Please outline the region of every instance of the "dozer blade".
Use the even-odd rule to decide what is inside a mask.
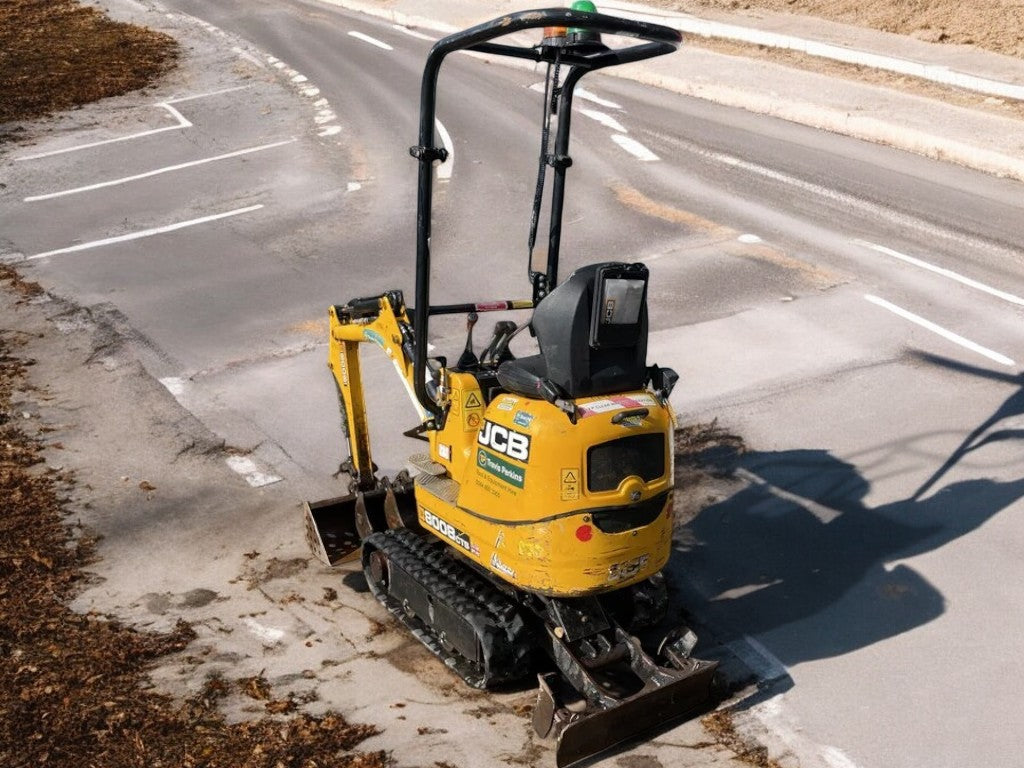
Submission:
[[[569,629],[557,634],[549,629],[552,654],[557,670],[539,676],[538,701],[533,714],[533,724],[538,735],[557,737],[556,760],[558,768],[569,766],[654,730],[660,729],[695,714],[710,702],[712,683],[718,663],[688,657],[696,636],[679,628],[666,637],[658,654],[668,662],[660,663],[644,651],[639,640],[616,625],[603,631],[570,639],[570,632],[577,628],[575,622],[569,622]],[[563,602],[554,605],[563,609],[559,614],[562,618],[571,617],[574,606]],[[590,616],[593,623],[595,614],[583,610],[580,614]]]
[[[712,679],[718,663],[696,660],[693,669],[686,674],[663,686],[648,686],[633,696],[608,709],[590,711],[575,716],[564,727],[558,737],[556,752],[556,765],[561,768],[574,764],[641,736],[650,731],[655,731],[692,716],[706,706],[710,698]]]

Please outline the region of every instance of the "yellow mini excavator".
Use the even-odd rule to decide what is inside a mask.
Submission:
[[[667,27],[600,14],[585,0],[570,8],[516,12],[441,39],[428,54],[422,81],[418,144],[409,151],[419,163],[415,306],[409,308],[399,290],[330,307],[329,365],[337,384],[350,457],[341,465],[351,478],[348,496],[305,504],[307,537],[314,553],[329,566],[359,556],[371,593],[468,684],[487,689],[537,674],[540,688],[532,719],[538,735],[557,738],[557,766],[568,765],[698,711],[708,700],[716,664],[690,657],[697,637],[686,628],[675,628],[658,644],[642,644],[636,634],[663,620],[668,600],[662,571],[671,553],[673,526],[673,413],[668,399],[677,375],[646,361],[648,269],[641,263],[609,262],[587,265],[558,282],[558,261],[573,92],[584,73],[675,51],[680,34]],[[529,269],[532,297],[443,306],[430,304],[430,237],[433,164],[446,160],[446,150],[435,143],[436,82],[443,59],[460,49],[515,57],[548,64],[539,177],[529,238],[531,258],[548,168],[552,176],[546,271]],[[394,480],[378,477],[372,459],[358,347],[367,341],[381,348],[401,376],[422,421],[406,435],[423,439],[430,450],[408,458],[416,473],[401,472]],[[466,313],[470,330],[466,348],[455,365],[428,356],[428,324],[433,315]],[[480,312],[533,310],[527,323],[497,322],[491,343],[477,355],[472,344],[472,327]],[[524,327],[535,336],[540,353],[516,358],[509,340]],[[527,29],[543,29],[542,41],[532,48],[490,41]],[[622,36],[626,44],[607,48],[601,35]]]

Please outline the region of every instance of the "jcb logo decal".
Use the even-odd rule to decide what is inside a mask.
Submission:
[[[527,435],[486,420],[483,427],[478,435],[478,443],[510,458],[525,463],[529,462],[530,444],[530,437]]]

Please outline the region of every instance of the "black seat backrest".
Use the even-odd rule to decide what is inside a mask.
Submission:
[[[643,388],[647,378],[646,359],[648,324],[646,298],[648,271],[645,265],[610,262],[586,266],[577,270],[538,304],[534,312],[532,323],[542,355],[506,363],[499,370],[499,380],[512,383],[512,390],[536,397],[536,392],[515,384],[527,373],[553,383],[567,396],[573,399]]]

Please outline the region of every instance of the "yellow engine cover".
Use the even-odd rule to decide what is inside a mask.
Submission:
[[[416,487],[420,523],[473,560],[519,588],[555,597],[579,596],[618,589],[650,577],[664,566],[671,552],[673,463],[671,407],[646,390],[578,400],[579,416],[573,424],[565,412],[544,401],[506,394],[498,396],[486,407],[472,430],[463,419],[455,419],[433,442],[442,447],[438,460],[451,470],[454,481],[448,495]]]

